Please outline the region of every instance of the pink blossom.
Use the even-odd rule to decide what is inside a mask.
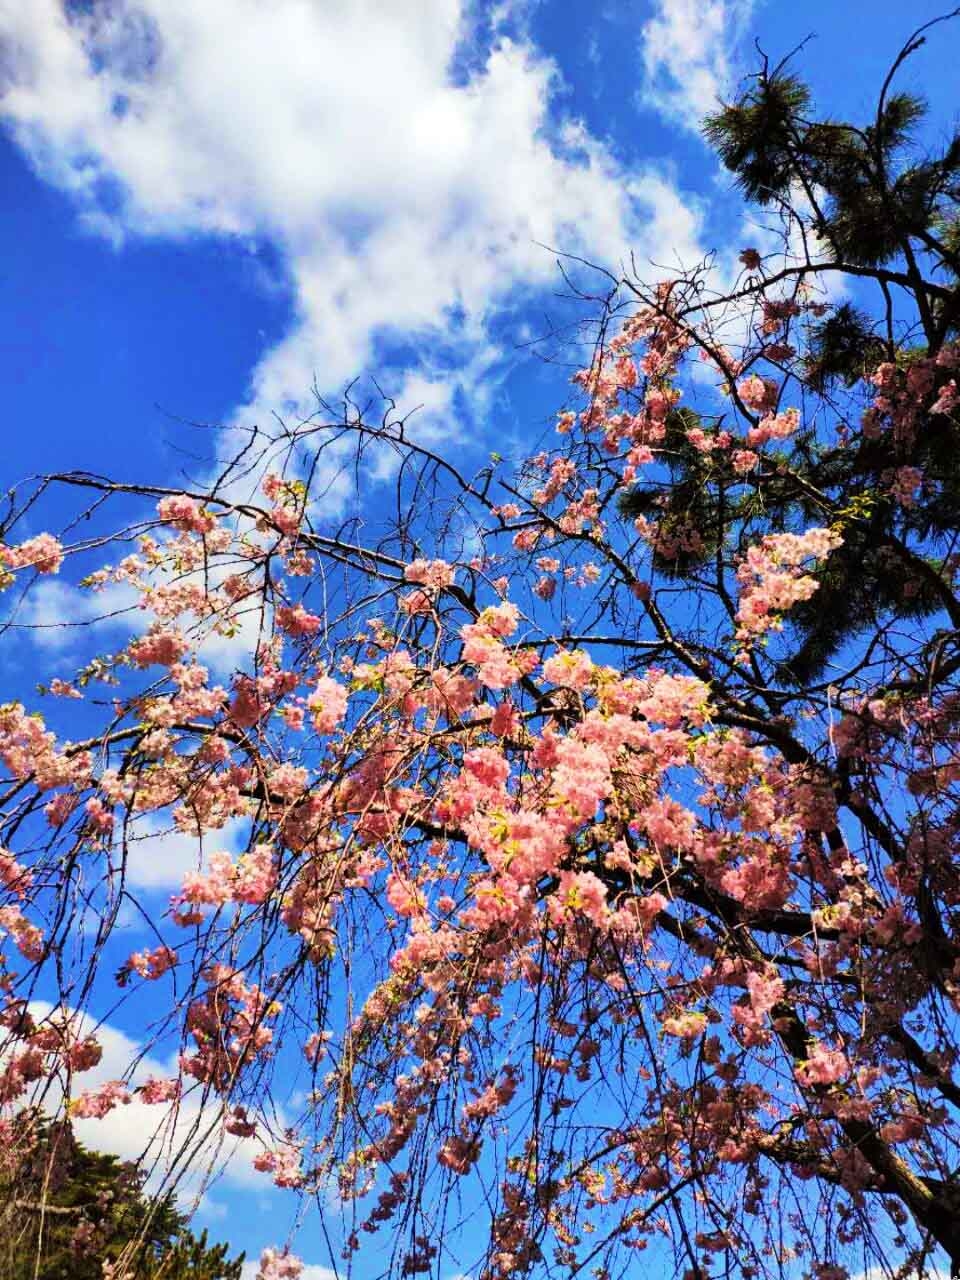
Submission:
[[[585,743],[568,737],[557,742],[555,762],[552,771],[551,795],[567,809],[576,823],[595,817],[599,802],[609,794],[612,784],[609,762],[603,748],[595,743]]]
[[[347,701],[347,690],[330,676],[321,676],[317,680],[312,691],[307,698],[307,707],[312,715],[314,725],[319,733],[333,733],[346,715]]]
[[[131,971],[148,980],[157,980],[177,964],[177,953],[168,947],[161,945],[151,951],[134,952],[129,958],[126,965],[127,970]]]
[[[583,690],[590,684],[594,669],[594,665],[588,654],[582,650],[561,650],[546,660],[542,668],[543,678],[550,682],[578,690]]]
[[[83,694],[70,683],[59,678],[55,678],[50,681],[49,689],[51,694],[72,699],[82,699]]]
[[[213,529],[215,522],[214,516],[203,509],[197,501],[184,494],[167,496],[160,500],[156,507],[160,519],[183,531],[190,531],[203,534]]]
[[[695,828],[694,814],[667,796],[650,802],[640,816],[643,826],[651,840],[661,847],[683,850],[692,849]]]
[[[796,432],[799,426],[799,411],[794,408],[789,408],[775,415],[769,415],[763,418],[758,425],[749,429],[746,436],[746,442],[752,448],[760,446],[771,439],[786,439]]]
[[[189,648],[188,644],[180,632],[157,625],[144,636],[131,642],[127,650],[135,666],[142,668],[155,664],[170,666],[180,661]]]
[[[227,1115],[224,1122],[224,1131],[233,1136],[244,1138],[254,1137],[257,1128],[256,1121],[249,1116],[246,1108],[242,1106],[235,1106]]]
[[[451,585],[455,580],[456,568],[443,560],[432,560],[418,559],[407,565],[404,573],[405,579],[409,582],[421,585],[433,590],[439,590]]]
[[[647,695],[636,702],[635,710],[653,723],[662,723],[668,728],[676,728],[685,722],[695,727],[704,724],[707,717],[709,705],[709,692],[706,685],[696,677],[671,675],[651,671]]]
[[[692,1040],[697,1038],[705,1031],[707,1024],[707,1016],[699,1011],[681,1010],[664,1017],[661,1024],[665,1033],[684,1040]]]
[[[0,847],[0,886],[23,898],[33,882],[33,875],[7,851]]]
[[[958,405],[958,394],[956,381],[952,379],[941,388],[937,398],[930,408],[931,414],[951,414]]]
[[[101,1062],[103,1050],[99,1042],[93,1037],[86,1037],[85,1039],[74,1041],[68,1048],[64,1056],[67,1064],[72,1071],[79,1073],[93,1069]]]
[[[119,1104],[128,1105],[132,1099],[130,1093],[123,1081],[113,1080],[105,1083],[97,1089],[84,1092],[70,1103],[70,1114],[76,1118],[102,1118]]]
[[[491,732],[499,738],[509,738],[515,736],[519,730],[520,722],[516,707],[511,700],[508,698],[498,704],[489,725]]]
[[[0,544],[0,563],[4,562],[10,567],[15,569],[33,567],[40,573],[53,574],[58,572],[64,558],[64,549],[58,539],[47,533],[42,533],[27,540],[15,547],[5,547]]]
[[[279,606],[276,611],[276,617],[279,627],[288,634],[295,637],[312,636],[318,632],[322,625],[322,618],[306,611],[301,603],[294,606]]]
[[[180,1096],[181,1087],[179,1081],[172,1079],[159,1079],[151,1077],[137,1091],[141,1100],[145,1103],[153,1105],[175,1100]]]
[[[289,1143],[284,1143],[274,1149],[259,1153],[253,1160],[253,1166],[257,1171],[273,1173],[275,1186],[294,1188],[301,1186],[303,1179],[301,1164],[301,1156],[297,1147]],[[299,1275],[298,1271],[289,1274]]]
[[[403,612],[411,616],[430,614],[434,608],[430,592],[423,590],[417,590],[407,594],[400,599],[399,604]]]
[[[422,894],[417,887],[404,877],[395,873],[388,877],[386,888],[386,898],[391,907],[402,917],[409,917],[419,915],[425,909],[425,901]]]
[[[554,921],[559,924],[577,914],[583,915],[598,927],[606,926],[608,919],[605,885],[591,872],[579,872],[563,871],[560,876],[558,888],[548,902],[548,908]]]
[[[741,381],[737,386],[737,391],[744,404],[750,409],[759,413],[768,413],[775,407],[779,392],[778,384],[772,381],[753,374]]]
[[[44,955],[44,935],[41,929],[27,920],[17,905],[7,905],[0,907],[0,930],[9,933],[21,954],[31,961],[39,961]]]
[[[850,1065],[846,1057],[841,1051],[828,1049],[823,1044],[817,1043],[812,1048],[806,1060],[797,1065],[796,1072],[797,1078],[805,1085],[830,1085],[844,1078],[849,1074]]]
[[[896,470],[890,483],[890,494],[898,504],[906,508],[913,508],[916,504],[917,494],[923,484],[924,474],[920,468],[909,466],[903,466]]]
[[[285,1250],[281,1252],[269,1248],[262,1251],[255,1280],[298,1280],[304,1268],[304,1264],[299,1258]]]
[[[481,1148],[480,1142],[475,1139],[468,1139],[459,1135],[451,1135],[443,1144],[438,1154],[438,1161],[453,1172],[461,1176],[469,1172],[479,1157]]]
[[[739,625],[738,638],[745,639],[753,635],[760,635],[776,626],[778,616],[797,603],[807,600],[815,593],[818,584],[815,579],[800,572],[800,567],[806,560],[823,560],[842,543],[842,537],[835,531],[823,528],[812,528],[800,535],[789,533],[767,535],[759,545],[750,547],[737,575],[742,586],[737,615]]]
[[[114,825],[114,818],[113,814],[99,797],[92,797],[86,801],[85,808],[88,826],[94,831],[101,834],[109,833]]]

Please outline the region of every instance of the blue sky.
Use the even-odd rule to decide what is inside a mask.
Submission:
[[[703,248],[737,245],[740,210],[693,129],[702,109],[748,62],[754,35],[775,58],[813,33],[803,65],[821,99],[838,113],[866,108],[906,24],[939,13],[938,4],[873,3],[619,0],[586,11],[561,2],[486,6],[459,14],[456,0],[386,6],[231,0],[197,6],[183,0],[74,5],[76,26],[65,25],[58,0],[0,0],[0,37],[8,36],[0,159],[4,307],[0,320],[0,352],[8,397],[4,476],[84,464],[137,475],[176,470],[175,444],[193,450],[198,440],[179,421],[226,422],[306,405],[313,376],[330,392],[359,371],[375,371],[406,404],[426,403],[423,420],[448,437],[463,417],[498,418],[523,438],[528,428],[531,363],[513,350],[536,324],[558,283],[553,259],[536,241],[616,264],[627,249],[666,264]],[[940,37],[909,71],[943,110],[951,41]],[[541,418],[563,393],[558,377]],[[273,14],[264,33],[249,19]],[[495,398],[506,375],[512,396]],[[114,13],[96,29],[93,14]]]
[[[611,0],[591,6],[560,0],[510,0],[476,5],[440,0],[0,0],[0,371],[6,396],[0,478],[3,488],[30,473],[81,468],[171,485],[183,471],[202,476],[211,454],[231,448],[230,427],[309,410],[311,383],[333,395],[353,376],[373,373],[406,409],[422,404],[418,429],[466,460],[492,449],[519,453],[539,436],[564,395],[565,373],[535,360],[524,345],[545,326],[570,319],[550,245],[615,267],[633,250],[640,264],[690,262],[710,248],[731,255],[751,241],[750,221],[695,131],[701,112],[752,67],[754,37],[774,61],[812,35],[798,63],[824,107],[839,117],[869,112],[886,67],[912,26],[942,13],[941,3],[881,0]],[[212,1230],[251,1250],[266,1242],[263,1215],[282,1201],[238,1178],[220,1183],[207,1205]],[[942,27],[902,77],[931,98],[934,135],[953,119],[957,31]],[[322,1242],[308,1221],[300,1251],[320,1262]],[[20,693],[25,667],[3,658],[0,673]],[[287,1229],[287,1209],[268,1224],[271,1239]]]

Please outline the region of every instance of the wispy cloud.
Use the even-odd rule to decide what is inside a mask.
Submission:
[[[124,870],[125,885],[135,889],[175,892],[180,889],[186,873],[204,869],[210,853],[222,850],[236,854],[246,848],[250,824],[241,818],[230,819],[221,830],[208,833],[202,838],[177,830],[170,821],[155,814],[135,815],[124,834],[126,854]]]
[[[64,578],[41,577],[30,583],[23,595],[12,600],[5,614],[0,613],[0,625],[15,637],[37,647],[45,657],[58,661],[60,678],[71,677],[70,665],[82,653],[87,661],[91,642],[102,649],[141,634],[158,619],[152,609],[140,606],[140,593],[129,583],[111,582],[96,590],[81,587]],[[252,597],[248,606],[237,609],[227,630],[216,630],[217,617],[199,622],[187,614],[178,622],[194,646],[197,657],[219,677],[226,677],[252,658],[271,616],[258,597]],[[158,569],[150,579],[157,586],[173,583],[185,587],[197,582],[216,590],[237,566],[232,558],[212,559],[205,569],[174,574]]]
[[[703,117],[715,108],[719,99],[731,88],[736,75],[736,49],[758,0],[656,0],[655,13],[641,30],[641,56],[644,78],[639,97],[643,103],[657,110],[673,123],[695,131],[699,129]]]
[[[112,584],[98,593],[86,591],[64,580],[48,577],[33,581],[24,595],[14,602],[2,621],[20,639],[24,639],[50,655],[67,655],[93,626],[101,637],[107,633],[122,633],[142,628],[147,623],[137,609],[137,599],[134,590],[119,584]]]

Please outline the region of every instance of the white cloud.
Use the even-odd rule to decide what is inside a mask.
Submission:
[[[112,584],[97,593],[83,590],[59,578],[45,577],[32,582],[22,599],[4,621],[40,649],[50,654],[60,654],[70,649],[93,626],[100,633],[111,631],[128,634],[143,629],[133,589],[120,584]]]
[[[336,1272],[330,1268],[316,1264],[306,1264],[300,1274],[300,1280],[336,1280]],[[241,1273],[241,1280],[256,1280],[259,1268],[258,1260],[249,1259],[244,1262]]]
[[[850,1280],[888,1280],[892,1274],[900,1274],[899,1270],[895,1273],[888,1269],[873,1268],[850,1275]],[[940,1268],[935,1268],[931,1270],[925,1269],[923,1273],[923,1280],[949,1280],[948,1273]],[[915,1274],[908,1271],[907,1274]]]
[[[731,89],[734,76],[734,50],[758,0],[656,0],[656,12],[641,30],[641,55],[645,80],[640,96],[644,103],[655,108],[671,121],[694,131],[699,130],[703,116],[716,108],[718,99]]]
[[[113,1153],[125,1161],[144,1161],[144,1168],[150,1171],[149,1188],[163,1185],[169,1169],[180,1166],[180,1151],[187,1148],[195,1153],[187,1172],[175,1180],[178,1199],[187,1207],[199,1200],[212,1176],[221,1176],[234,1188],[264,1191],[269,1184],[265,1176],[252,1168],[252,1157],[263,1148],[254,1138],[241,1139],[222,1134],[216,1102],[205,1106],[191,1094],[185,1097],[174,1112],[166,1105],[148,1105],[134,1095],[130,1104],[118,1106],[100,1119],[72,1119],[75,1135],[88,1148]],[[150,1054],[144,1046],[107,1022],[98,1024],[89,1014],[73,1014],[77,1036],[95,1035],[103,1050],[100,1062],[75,1082],[78,1090],[93,1090],[110,1080],[124,1079],[134,1087],[151,1077],[168,1078],[177,1075],[175,1059],[165,1060]],[[38,1022],[50,1014],[52,1006],[45,1001],[30,1002],[30,1011]],[[54,1110],[60,1101],[49,1092],[44,1095],[44,1106]]]
[[[80,650],[87,661],[91,634],[101,653],[107,645],[121,646],[147,630],[158,619],[152,610],[141,608],[139,592],[127,582],[111,582],[97,590],[84,589],[61,578],[44,577],[32,581],[23,595],[14,601],[2,624],[61,664],[56,673],[63,679],[71,674],[67,664]],[[190,640],[197,658],[223,679],[251,661],[271,616],[263,611],[259,595],[253,595],[249,603],[234,610],[230,632],[217,632],[212,620],[198,622],[188,613],[176,621]],[[195,583],[216,590],[238,565],[232,558],[214,559],[206,568],[177,574],[161,570],[154,571],[151,581],[156,586],[174,583],[185,588]]]
[[[203,839],[182,833],[154,813],[132,817],[125,834],[127,853],[125,868],[125,883],[130,888],[173,892],[180,889],[185,874],[190,871],[202,870],[210,853],[222,850],[235,853],[246,848],[249,823],[241,818],[230,819],[221,830],[206,833]]]
[[[295,308],[291,329],[252,372],[249,403],[236,413],[237,423],[265,422],[273,409],[295,416],[313,407],[307,395],[313,379],[333,391],[362,369],[374,371],[386,345],[401,338],[418,352],[392,378],[402,407],[425,399],[432,403],[424,425],[455,434],[450,388],[463,387],[473,400],[491,380],[490,320],[519,297],[556,284],[556,264],[539,242],[617,265],[633,249],[640,261],[697,258],[696,221],[675,190],[655,173],[623,171],[606,146],[557,113],[558,70],[523,34],[523,5],[502,5],[486,14],[481,34],[466,0],[422,0],[417,4],[385,4],[380,0],[273,0],[113,0],[65,17],[60,0],[0,0],[0,32],[6,43],[7,86],[0,113],[40,174],[73,196],[88,226],[101,234],[177,237],[205,234],[266,238],[280,251]]]

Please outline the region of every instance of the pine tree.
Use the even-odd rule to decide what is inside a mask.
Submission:
[[[873,319],[849,301],[839,304],[803,333],[802,381],[808,391],[836,407],[835,431],[800,430],[778,456],[778,467],[757,471],[748,495],[727,460],[700,453],[686,439],[690,410],[674,411],[670,422],[669,485],[654,481],[636,486],[620,503],[626,516],[649,516],[655,507],[661,527],[696,528],[695,554],[668,543],[656,566],[694,585],[698,570],[720,545],[744,546],[762,520],[772,530],[791,530],[806,521],[843,521],[844,547],[820,572],[816,597],[795,609],[790,620],[801,639],[784,674],[802,683],[819,677],[844,642],[878,617],[906,619],[932,615],[948,602],[942,576],[946,546],[960,523],[960,426],[946,413],[929,412],[912,438],[860,428],[860,401],[833,395],[853,387],[885,360],[903,370],[922,359],[934,358],[957,333],[960,317],[960,133],[941,149],[923,155],[917,141],[927,105],[913,94],[889,92],[893,75],[926,38],[924,28],[905,45],[886,80],[873,121],[859,124],[816,116],[809,87],[783,63],[771,70],[766,63],[741,95],[705,120],[704,134],[749,200],[781,214],[799,242],[819,248],[796,272],[797,285],[831,270],[874,283],[883,295]],[[908,461],[925,475],[925,500],[913,508],[889,497],[889,477]],[[925,554],[907,548],[919,536]],[[755,279],[758,294],[763,287],[762,264]]]
[[[231,1262],[226,1244],[210,1245],[205,1230],[199,1237],[186,1229],[186,1218],[177,1210],[171,1196],[153,1201],[145,1190],[142,1172],[112,1155],[88,1150],[76,1140],[69,1122],[52,1122],[37,1113],[22,1113],[16,1124],[16,1134],[0,1170],[0,1272],[5,1280],[103,1280],[105,1264],[113,1264],[122,1280],[240,1280],[243,1255]]]

